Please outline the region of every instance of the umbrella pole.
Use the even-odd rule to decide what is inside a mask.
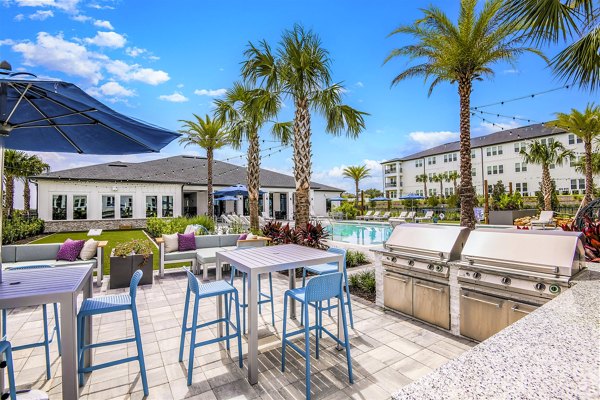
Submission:
[[[4,167],[4,138],[0,138],[0,285],[3,281],[2,274],[2,253],[3,231],[3,189]]]

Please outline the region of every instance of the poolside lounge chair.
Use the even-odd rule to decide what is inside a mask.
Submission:
[[[381,211],[374,211],[374,213],[373,214],[369,216],[365,216],[364,220],[374,220],[381,216]]]
[[[357,220],[365,220],[369,218],[373,213],[373,211],[367,211],[364,215],[356,217]]]
[[[402,211],[398,217],[393,217],[388,219],[388,222],[394,227],[403,223],[406,223],[406,217],[408,214],[408,212],[406,211]]]
[[[269,212],[263,211],[262,214],[262,218],[267,221],[272,221],[276,219],[274,218],[269,216],[268,213]]]
[[[430,210],[426,212],[424,216],[420,217],[414,217],[415,221],[421,221],[432,220],[434,213],[434,212]]]
[[[550,226],[555,227],[555,223],[553,218],[554,216],[554,211],[541,211],[538,219],[532,219],[530,223],[531,228],[537,227],[541,227],[542,229],[546,229],[547,226]]]
[[[391,212],[385,212],[383,215],[375,217],[374,219],[378,221],[388,220],[390,218]]]

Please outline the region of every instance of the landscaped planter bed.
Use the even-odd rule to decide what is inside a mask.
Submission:
[[[146,256],[142,255],[131,255],[123,257],[117,257],[111,254],[110,261],[110,289],[123,288],[128,287],[134,273],[140,268],[143,272],[143,276],[140,282],[140,285],[148,285],[153,283],[153,253]]]

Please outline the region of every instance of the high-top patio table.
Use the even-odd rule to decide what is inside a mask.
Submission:
[[[338,271],[343,272],[343,255],[298,245],[290,244],[220,252],[216,252],[216,280],[222,279],[222,264],[233,264],[237,270],[247,273],[248,279],[248,355],[247,359],[248,365],[248,380],[250,384],[257,384],[258,378],[258,276],[265,273],[274,272],[333,262],[338,262]],[[291,289],[295,288],[295,273],[289,273],[289,285]],[[220,295],[217,301],[218,317],[222,317],[223,309]],[[338,336],[343,340],[343,329],[341,329],[341,319],[338,311]],[[290,317],[295,318],[295,302],[291,299],[290,308]],[[219,336],[223,334],[222,324],[219,324],[218,330]]]
[[[57,267],[46,269],[14,270],[4,270],[3,281],[0,285],[0,309],[8,309],[56,303],[60,303],[60,321],[62,352],[61,358],[62,368],[62,399],[74,400],[79,398],[79,390],[77,378],[77,344],[76,333],[77,299],[79,293],[83,292],[84,299],[92,297],[93,277],[93,264],[80,266],[64,267]],[[92,329],[91,318],[87,318],[86,333],[86,343],[91,343],[91,335]],[[84,364],[89,367],[91,360],[91,350],[85,354]]]

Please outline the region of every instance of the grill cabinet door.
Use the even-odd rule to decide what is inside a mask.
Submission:
[[[536,309],[538,307],[527,304],[512,301],[508,301],[508,323],[509,325],[515,322],[524,317]]]
[[[486,339],[508,326],[508,301],[495,297],[485,295],[465,290],[461,290],[460,307],[460,331],[461,335],[480,341],[482,341]]]
[[[449,286],[424,280],[413,279],[413,300],[414,316],[419,319],[441,327],[445,329],[450,329],[450,307]]]
[[[408,276],[394,273],[386,272],[384,276],[384,306],[402,312],[406,314],[413,315],[413,286],[412,284],[413,278]]]

